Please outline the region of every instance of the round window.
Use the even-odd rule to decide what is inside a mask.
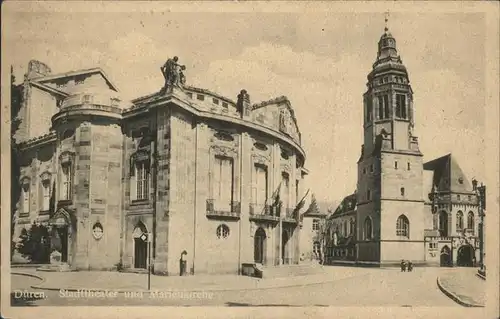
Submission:
[[[92,230],[93,237],[97,240],[101,239],[103,235],[103,228],[101,224],[99,223],[95,223]]]
[[[224,239],[228,237],[230,231],[228,226],[224,224],[217,226],[216,234],[218,239]]]

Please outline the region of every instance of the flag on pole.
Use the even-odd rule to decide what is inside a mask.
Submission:
[[[271,204],[271,213],[272,211],[272,207],[275,207],[279,205],[280,201],[281,181],[277,188],[273,193],[271,197],[272,198],[267,198],[265,204],[263,208],[263,212],[261,213],[265,213],[265,210],[270,200]]]
[[[271,199],[272,201],[272,206],[274,207],[279,205],[280,201],[281,183],[281,181],[277,188],[272,195]]]
[[[303,197],[298,203],[296,206],[295,211],[295,212],[297,219],[301,219],[300,218],[307,210],[309,206],[311,201],[310,195],[310,190],[309,188]]]

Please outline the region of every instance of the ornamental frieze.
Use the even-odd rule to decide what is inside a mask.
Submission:
[[[282,163],[280,166],[283,172],[284,171],[288,173],[291,173],[291,167],[289,163]]]
[[[259,164],[265,165],[268,166],[271,161],[270,156],[265,156],[261,154],[253,154],[252,157],[254,163]]]
[[[211,153],[222,156],[229,157],[236,157],[238,153],[234,148],[220,145],[212,145],[210,149]]]

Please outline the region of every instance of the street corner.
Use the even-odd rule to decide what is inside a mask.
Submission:
[[[462,306],[467,307],[485,307],[485,287],[483,286],[471,284],[470,281],[461,280],[458,276],[449,273],[437,277],[436,281],[437,285],[441,292],[454,301]]]

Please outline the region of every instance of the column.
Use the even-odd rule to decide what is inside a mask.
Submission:
[[[248,263],[253,262],[253,241],[252,241],[254,234],[251,234],[251,230],[249,216],[249,208],[251,199],[252,165],[251,149],[252,147],[252,139],[248,133],[242,132],[240,140],[240,149],[239,153],[240,165],[240,177],[238,186],[240,187],[239,194],[239,198],[241,210],[239,225],[240,225],[240,231],[239,254],[240,258],[238,267],[241,267],[241,263]],[[255,232],[257,228],[256,226],[253,230]]]

